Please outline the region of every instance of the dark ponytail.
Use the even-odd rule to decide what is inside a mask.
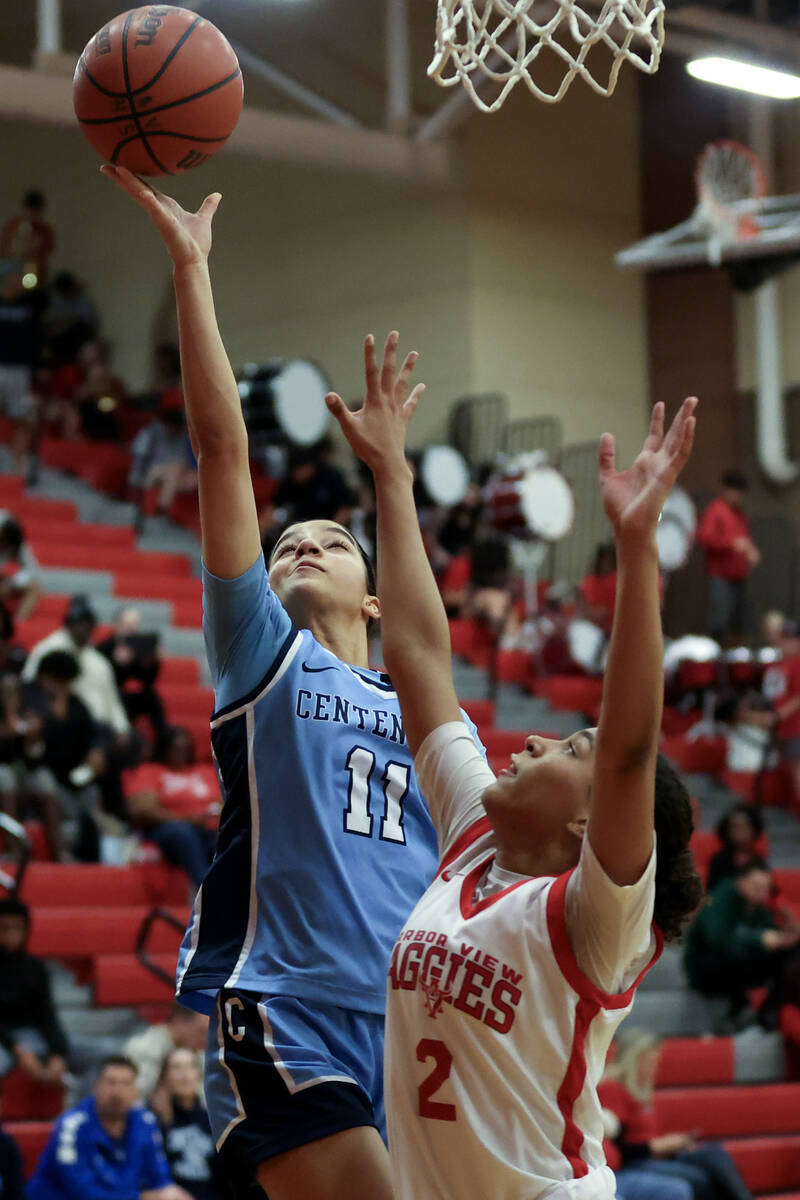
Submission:
[[[704,894],[703,884],[696,870],[693,854],[689,848],[689,842],[694,826],[691,802],[688,792],[678,772],[660,753],[656,762],[655,796],[656,870],[654,920],[668,942],[680,936],[686,923],[702,902]]]

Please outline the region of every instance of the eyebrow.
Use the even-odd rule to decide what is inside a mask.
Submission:
[[[322,531],[325,534],[333,533],[346,536],[355,548],[359,548],[357,541],[349,531],[337,525],[330,525]],[[270,558],[274,556],[284,540],[292,535],[291,529],[284,532],[275,544],[271,553]]]
[[[595,743],[595,736],[590,730],[582,730],[572,736],[585,738],[588,741],[590,748],[594,749]]]

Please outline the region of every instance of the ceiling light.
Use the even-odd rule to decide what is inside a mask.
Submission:
[[[686,70],[695,78],[719,85],[777,99],[792,99],[800,97],[800,76],[789,72],[755,65],[751,63],[724,57],[712,56],[688,61]]]

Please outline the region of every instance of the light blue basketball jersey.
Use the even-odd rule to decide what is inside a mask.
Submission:
[[[212,741],[224,798],[216,856],[197,895],[178,960],[177,991],[183,1003],[210,1013],[218,988],[233,987],[378,1013],[385,1009],[385,979],[392,948],[406,918],[434,876],[438,857],[436,834],[415,778],[402,726],[399,703],[387,675],[347,665],[319,644],[308,630],[298,631],[269,586],[261,557],[243,576],[226,582],[204,571],[204,630],[217,707],[211,721]]]

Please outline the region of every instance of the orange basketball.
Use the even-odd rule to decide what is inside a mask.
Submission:
[[[167,5],[148,5],[119,14],[90,40],[79,59],[73,81],[73,106],[84,135],[105,160],[144,175],[174,174],[195,168],[218,151],[233,131],[243,106],[243,85],[238,60],[228,41],[213,24],[191,11]]]

